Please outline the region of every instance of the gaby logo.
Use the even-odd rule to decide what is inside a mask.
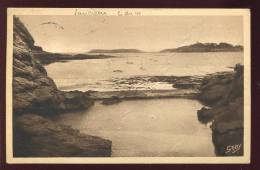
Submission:
[[[232,153],[233,154],[239,151],[240,150],[242,145],[240,144],[236,144],[234,145],[228,145],[226,148],[225,154],[226,153],[227,154],[228,153]]]

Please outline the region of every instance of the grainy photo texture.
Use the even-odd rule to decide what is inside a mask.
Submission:
[[[195,157],[215,158],[222,157],[245,157],[245,137],[244,80],[245,58],[251,58],[244,51],[249,48],[245,41],[245,21],[243,15],[149,15],[140,9],[116,10],[114,15],[110,15],[106,10],[82,9],[73,9],[71,15],[53,15],[38,13],[36,9],[32,14],[12,14],[11,68],[12,72],[11,84],[12,88],[12,120],[12,158],[95,157],[113,157],[117,158],[132,157],[154,157],[158,158]]]

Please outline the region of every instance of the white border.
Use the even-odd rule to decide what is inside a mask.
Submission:
[[[243,16],[244,30],[244,156],[236,157],[115,157],[93,158],[74,157],[72,158],[59,157],[45,158],[17,158],[13,157],[13,147],[12,143],[13,139],[12,124],[12,86],[13,46],[13,15],[75,15],[75,8],[8,8],[7,23],[7,50],[6,69],[7,67],[6,76],[6,159],[7,163],[12,164],[22,163],[26,164],[31,163],[36,164],[40,163],[47,164],[54,164],[58,163],[69,164],[98,164],[102,163],[109,164],[115,163],[126,164],[136,163],[153,164],[157,163],[166,164],[174,163],[179,164],[186,163],[184,164],[199,163],[209,164],[216,163],[226,163],[230,164],[243,163],[250,163],[251,123],[251,82],[250,75],[251,56],[250,52],[251,48],[250,41],[250,9],[142,9],[134,8],[136,9],[124,8],[108,8],[104,9],[100,8],[77,8],[79,10],[86,13],[88,15],[95,15],[97,11],[105,12],[105,16],[118,16],[118,12],[123,13],[127,11],[134,12],[141,12],[141,16],[149,16],[153,15],[160,16],[174,15],[185,16],[200,16],[204,15],[211,16],[215,15],[218,16]]]

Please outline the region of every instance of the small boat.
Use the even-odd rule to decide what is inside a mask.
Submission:
[[[121,70],[115,70],[112,72],[118,72],[119,73],[124,71]]]
[[[141,70],[145,70],[145,68],[141,67],[140,68]]]

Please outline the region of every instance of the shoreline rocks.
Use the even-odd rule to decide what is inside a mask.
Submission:
[[[145,99],[150,99],[169,98],[179,98],[196,99],[198,94],[199,94],[199,91],[195,89],[174,89],[170,90],[132,90],[112,91],[106,91],[102,92],[94,91],[88,91],[84,93],[89,96],[90,99],[97,100],[109,100],[114,96],[118,98],[120,98],[120,100],[126,100]]]
[[[218,101],[221,101],[224,96],[226,96],[228,91],[232,88],[231,85],[232,80],[233,82],[234,76],[234,72],[222,72],[224,73],[213,74],[205,77],[202,81],[201,85],[199,89],[200,90],[200,94],[198,95],[198,99],[208,105],[212,105],[217,104]]]
[[[122,102],[122,101],[119,97],[115,96],[110,97],[112,98],[103,99],[102,104],[106,105],[110,105],[115,104]]]
[[[206,123],[212,120],[211,130],[212,128],[212,140],[215,146],[215,152],[217,156],[239,156],[243,155],[244,123],[244,111],[243,80],[243,66],[237,64],[234,70],[236,73],[217,76],[206,77],[201,86],[201,92],[198,98],[205,104],[211,106],[211,108],[203,108],[197,112],[198,118],[201,122]]]
[[[57,156],[61,157],[66,156],[110,156],[112,142],[108,140],[84,134],[67,126],[55,123],[49,119],[56,115],[69,111],[87,109],[93,105],[94,101],[82,92],[77,91],[65,92],[59,91],[53,80],[48,76],[46,71],[39,61],[37,60],[37,56],[31,51],[36,50],[43,50],[39,47],[34,46],[34,40],[22,22],[16,17],[14,17],[13,48],[13,129],[14,135],[13,137],[14,157],[42,157],[49,156],[47,157]]]
[[[16,118],[14,124],[14,137],[17,142],[15,143],[14,148],[14,156],[17,157],[90,157],[102,157],[111,155],[111,148],[112,142],[101,138],[89,135],[82,134],[77,130],[73,129],[69,126],[58,124],[48,119],[34,113],[28,113],[23,115]]]
[[[14,156],[19,157],[46,157],[57,156],[61,157],[66,156],[110,156],[112,142],[108,140],[80,133],[79,131],[67,126],[53,122],[50,117],[60,113],[76,110],[87,109],[94,104],[93,100],[106,98],[103,104],[113,104],[121,101],[120,95],[128,99],[144,98],[177,97],[189,97],[193,98],[198,95],[199,100],[212,108],[204,108],[198,111],[198,117],[200,121],[205,122],[212,121],[212,139],[215,146],[215,151],[218,156],[237,156],[243,154],[243,69],[240,65],[236,66],[235,73],[230,73],[214,75],[210,75],[203,79],[200,88],[200,94],[197,89],[201,79],[192,80],[192,77],[182,77],[182,79],[175,77],[158,76],[149,79],[149,81],[161,82],[162,81],[172,83],[174,88],[178,88],[180,90],[168,90],[154,91],[150,90],[144,91],[123,91],[107,93],[98,92],[86,93],[78,91],[64,92],[58,90],[52,79],[48,77],[47,72],[41,64],[40,60],[41,55],[50,56],[46,60],[45,64],[59,60],[51,60],[58,54],[52,54],[42,51],[41,47],[34,46],[34,40],[28,31],[16,16],[14,17],[13,72],[13,110],[14,118],[13,122],[14,130]],[[62,56],[59,61],[64,61],[72,58]],[[230,149],[235,146],[239,146],[239,150],[235,151]],[[135,78],[131,81],[127,80],[128,84],[137,82]],[[85,56],[80,55],[77,59],[83,59]],[[125,83],[121,79],[119,83]],[[119,95],[115,99],[115,93]]]
[[[94,101],[87,96],[84,92],[78,91],[74,90],[76,91],[62,92],[60,92],[62,97],[61,101],[62,101],[59,107],[61,112],[75,111],[78,110],[87,109],[93,105],[94,105]]]

